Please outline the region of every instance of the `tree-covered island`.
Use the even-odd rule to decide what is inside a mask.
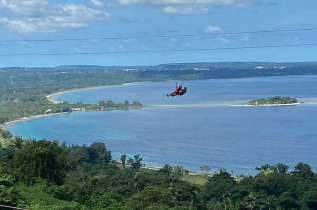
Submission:
[[[287,97],[277,96],[273,96],[275,97],[270,97],[267,99],[261,99],[253,100],[249,101],[248,105],[258,106],[273,105],[286,105],[297,104],[298,102],[296,98]]]
[[[55,106],[51,109],[47,109],[44,114],[57,113],[63,112],[82,111],[89,111],[96,110],[94,111],[103,110],[108,110],[121,109],[119,110],[125,109],[129,109],[142,108],[143,104],[139,102],[135,101],[132,103],[126,100],[125,101],[120,103],[116,103],[110,100],[104,100],[100,101],[96,104],[75,103],[73,104],[74,103],[63,102],[55,104]]]

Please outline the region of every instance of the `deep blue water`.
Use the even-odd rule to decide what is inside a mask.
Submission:
[[[206,107],[150,108],[125,111],[105,111],[81,112],[35,119],[11,124],[7,128],[15,135],[40,139],[44,138],[65,141],[69,144],[89,144],[95,141],[103,141],[117,158],[122,154],[140,154],[147,165],[161,166],[167,163],[174,165],[181,165],[186,168],[195,171],[199,171],[199,167],[206,164],[211,167],[213,171],[223,168],[233,170],[236,174],[255,173],[254,168],[267,163],[274,164],[281,162],[286,164],[293,168],[295,164],[302,161],[308,164],[317,172],[317,132],[316,128],[317,122],[317,76],[296,76],[294,77],[281,77],[217,80],[185,81],[189,89],[188,94],[181,97],[168,98],[164,95],[175,87],[173,82],[141,83],[125,86],[119,86],[71,92],[58,96],[55,100],[81,101],[93,103],[105,99],[110,99],[118,102],[127,99],[131,101],[137,100],[147,105],[152,104],[208,104]],[[228,105],[244,104],[247,100],[276,95],[293,96],[310,103],[296,106],[272,107],[255,107],[233,106]]]

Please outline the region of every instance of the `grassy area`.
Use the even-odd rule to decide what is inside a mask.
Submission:
[[[21,184],[18,187],[20,190],[21,195],[29,201],[33,201],[32,202],[33,205],[38,204],[42,208],[50,206],[52,206],[56,207],[57,210],[59,206],[60,208],[61,209],[72,204],[73,203],[54,198],[53,195],[51,195],[47,193],[44,191],[42,186],[26,187],[25,185]]]
[[[182,179],[184,181],[186,181],[192,184],[196,184],[202,186],[208,181],[205,175],[201,174],[192,175],[190,174],[185,174]],[[153,169],[145,168],[140,168],[140,172],[153,172]],[[123,165],[118,163],[117,165],[122,171],[123,169]],[[126,165],[126,167],[130,167],[132,166]]]
[[[196,184],[202,186],[208,181],[205,175],[193,175],[187,174],[189,175],[183,175],[185,176],[181,179],[184,181],[186,181],[192,184]]]

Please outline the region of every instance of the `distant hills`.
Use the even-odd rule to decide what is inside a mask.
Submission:
[[[154,65],[142,66],[112,66],[90,65],[65,65],[49,68],[51,67],[4,67],[0,69],[20,69],[55,70],[112,70],[135,71],[143,71],[147,70],[152,71],[172,71],[185,70],[204,71],[222,69],[285,69],[285,70],[293,68],[302,67],[317,67],[317,61],[313,62],[284,62],[280,63],[276,62],[208,62],[186,63],[175,63]]]
[[[38,67],[30,68],[20,67],[0,68],[0,73],[5,71],[5,72],[29,74],[40,72],[44,73],[61,74],[71,73],[75,75],[83,75],[92,73],[96,74],[104,72],[113,72],[122,73],[126,72],[133,73],[135,78],[155,78],[155,80],[178,79],[207,79],[230,78],[252,77],[273,76],[300,75],[317,75],[317,62],[285,62],[281,63],[273,62],[201,62],[197,63],[176,63],[147,66],[111,66],[89,65],[69,65],[59,66],[51,68],[47,67]],[[129,74],[130,77],[133,74]]]
[[[156,70],[160,71],[165,70],[163,71],[172,70],[170,71],[177,70],[189,70],[204,71],[227,68],[228,69],[284,69],[298,67],[317,67],[317,62],[285,62],[281,63],[273,62],[199,62],[195,63],[179,63],[163,64],[147,66],[111,66],[89,65],[67,65],[55,67],[55,69],[66,70],[116,70],[135,71]]]

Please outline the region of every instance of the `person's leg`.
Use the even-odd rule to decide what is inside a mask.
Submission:
[[[180,94],[179,92],[174,91],[173,93],[169,94],[167,94],[167,97],[172,96],[172,97],[176,96]]]

